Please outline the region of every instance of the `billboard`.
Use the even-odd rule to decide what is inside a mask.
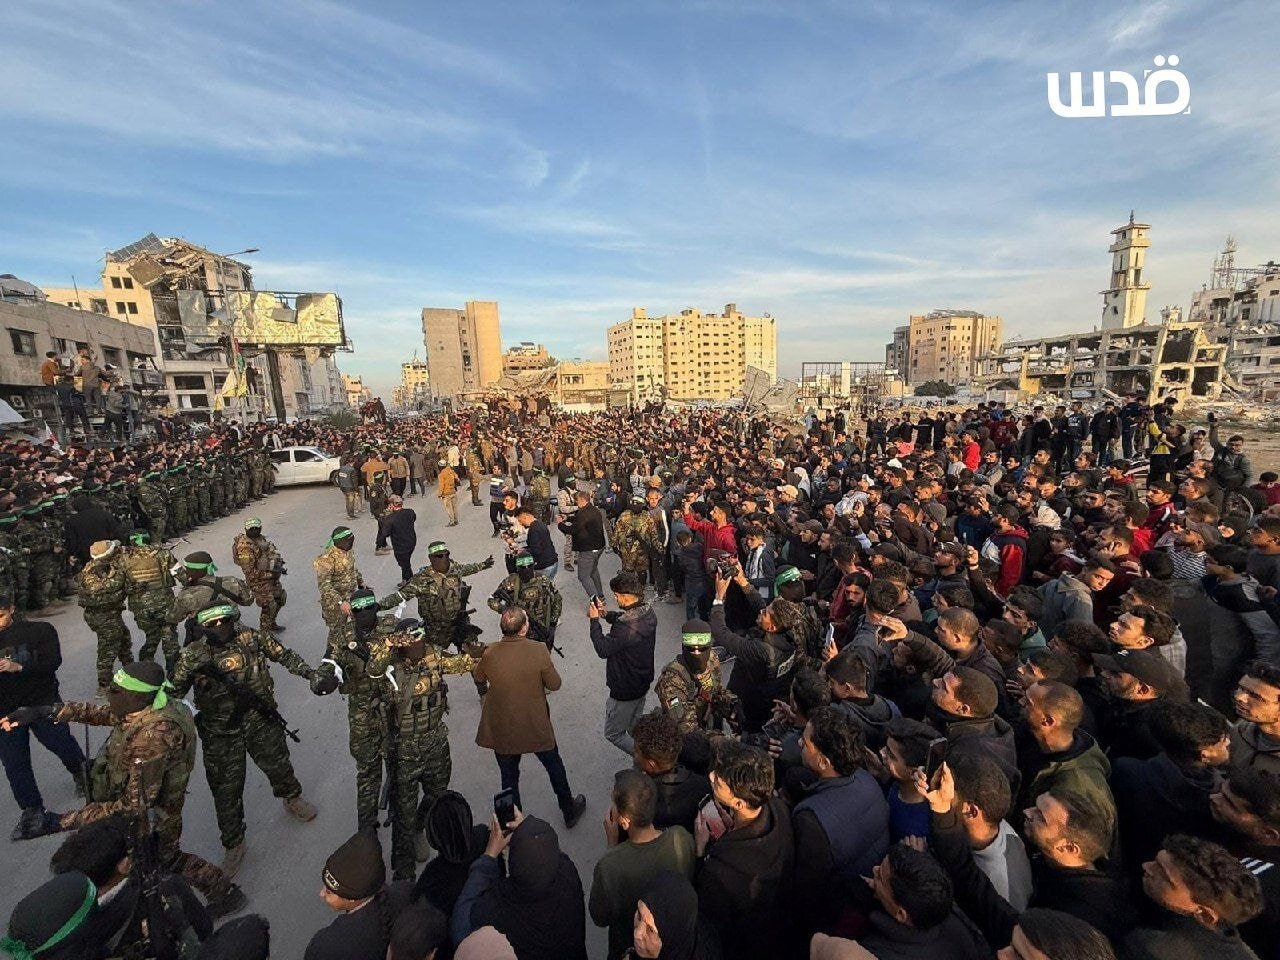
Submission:
[[[227,296],[233,334],[243,345],[337,347],[346,345],[340,297],[333,293],[285,293],[255,290],[251,291],[229,291]]]

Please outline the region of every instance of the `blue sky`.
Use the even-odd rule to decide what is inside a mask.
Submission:
[[[339,362],[385,392],[398,377],[398,363],[421,347],[419,308],[499,299],[505,341],[540,340],[559,356],[604,356],[604,329],[640,305],[655,313],[726,304],[779,318],[781,373],[796,375],[803,359],[878,359],[894,325],[937,306],[1001,313],[1009,336],[1088,328],[1096,322],[1108,270],[1107,234],[1134,210],[1152,226],[1150,317],[1165,303],[1187,304],[1228,231],[1239,238],[1242,263],[1280,258],[1277,209],[1280,145],[1280,29],[1267,3],[974,3],[717,0],[551,3],[162,2],[44,0],[6,11],[6,53],[0,60],[0,271],[56,286],[94,278],[103,252],[154,230],[225,251],[261,247],[250,261],[259,287],[339,291],[356,351]],[[1140,76],[1156,54],[1177,54],[1192,86],[1190,115],[1066,121],[1046,106],[1045,72],[1124,70]]]

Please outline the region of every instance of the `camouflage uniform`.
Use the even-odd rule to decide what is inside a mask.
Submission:
[[[30,600],[33,609],[39,609],[47,605],[54,596],[60,594],[61,556],[63,552],[61,530],[52,517],[55,504],[51,501],[44,501],[40,506],[40,510],[33,518],[36,527],[30,573],[31,579]]]
[[[231,465],[233,484],[233,503],[236,510],[248,502],[248,467],[242,458],[236,457],[231,459]]]
[[[78,600],[83,610],[84,619],[97,638],[97,669],[98,687],[105,688],[110,684],[117,658],[122,665],[133,662],[130,634],[123,621],[122,614],[126,598],[126,577],[121,555],[117,552],[108,557],[88,561],[77,578]]]
[[[253,595],[248,586],[239,578],[210,576],[206,575],[181,587],[174,600],[174,604],[169,615],[169,622],[175,626],[187,622],[202,610],[212,605],[223,603],[233,603],[242,606],[251,606],[254,602]]]
[[[353,551],[342,550],[331,544],[313,563],[318,585],[322,617],[329,629],[329,643],[333,642],[342,624],[346,622],[346,617],[341,608],[354,592],[364,586],[364,581],[356,565]]]
[[[221,517],[227,515],[227,481],[225,459],[221,456],[217,456],[212,459],[209,469],[210,489],[210,509],[212,517]]]
[[[341,673],[339,691],[348,697],[349,749],[356,766],[356,799],[358,830],[376,824],[387,742],[387,705],[390,689],[384,678],[386,660],[385,637],[394,631],[396,618],[380,614],[373,637],[364,640],[360,636],[350,619],[339,625],[317,672]]]
[[[468,484],[470,488],[472,505],[481,505],[479,494],[480,485],[485,473],[485,465],[480,453],[474,445],[467,452],[465,458]]]
[[[522,582],[518,574],[512,574],[503,579],[494,595],[487,602],[490,609],[499,614],[510,606],[518,606],[524,609],[529,616],[547,630],[549,636],[545,641],[550,648],[553,644],[557,625],[562,611],[562,596],[551,580],[544,575],[535,573],[527,582]],[[505,591],[515,598],[513,602],[505,602],[495,594]]]
[[[379,479],[369,484],[366,494],[371,516],[376,520],[380,521],[386,514],[388,510],[388,502],[390,494],[387,484]]]
[[[425,629],[428,643],[444,648],[455,644],[455,636],[460,614],[464,611],[462,579],[492,567],[492,558],[473,564],[460,564],[452,560],[447,573],[439,574],[429,564],[399,587],[397,591],[379,600],[379,608],[384,610],[393,608],[406,601],[416,599],[418,603],[418,615]]]
[[[14,513],[0,517],[0,549],[4,553],[8,574],[3,585],[7,588],[8,594],[19,614],[27,609],[29,590],[29,558],[24,554],[16,533],[18,515]]]
[[[196,513],[196,522],[201,524],[210,521],[213,517],[212,506],[211,483],[208,472],[209,466],[205,460],[200,460],[198,473],[192,478],[195,491]]]
[[[182,490],[185,502],[189,525],[194,528],[202,522],[199,516],[198,485],[200,477],[200,469],[190,472],[185,464],[180,467],[184,472],[184,482]]]
[[[148,472],[138,484],[136,492],[137,500],[145,521],[144,526],[150,534],[152,543],[158,545],[165,543],[168,530],[168,520],[169,510],[165,492],[156,481],[164,475],[158,471]]]
[[[131,529],[135,527],[132,502],[124,480],[117,480],[110,484],[106,491],[106,497],[108,509],[121,525],[126,529]]]
[[[682,658],[678,656],[664,667],[655,685],[655,692],[659,700],[658,712],[664,712],[677,721],[681,735],[699,731],[706,733],[720,732],[723,722],[735,715],[738,698],[724,687],[721,677],[721,666],[717,654],[712,650],[707,671],[698,678],[693,677]]]
[[[545,522],[549,519],[548,513],[550,500],[550,480],[546,473],[540,469],[534,472],[529,484],[526,499],[535,516]]]
[[[445,675],[470,673],[480,661],[467,654],[445,655],[438,646],[427,642],[423,658],[415,663],[393,648],[386,669],[392,730],[391,747],[394,776],[392,787],[392,840],[391,859],[394,880],[412,879],[415,871],[415,836],[419,828],[418,813],[420,803],[426,808],[448,789],[451,773],[451,760],[447,727],[443,720],[448,708]]]
[[[146,638],[138,654],[140,660],[151,660],[159,646],[163,645],[167,674],[171,674],[179,652],[177,637],[171,617],[174,604],[173,588],[174,580],[171,569],[175,562],[171,553],[165,548],[148,545],[134,545],[123,548],[123,558],[128,608]]]
[[[613,543],[621,558],[622,570],[635,575],[641,584],[646,582],[651,552],[660,552],[662,548],[654,519],[647,511],[637,512],[628,508],[617,520],[614,528]]]
[[[283,727],[238,701],[222,682],[224,678],[256,695],[269,708],[275,708],[274,687],[267,660],[278,662],[294,675],[310,679],[314,673],[297,653],[279,643],[272,635],[238,626],[230,643],[219,647],[203,636],[183,648],[171,681],[176,695],[181,697],[194,684],[198,726],[203,747],[203,761],[214,802],[222,843],[228,851],[244,841],[243,793],[248,755],[271,782],[274,795],[286,801],[301,796],[301,787],[293,771]]]
[[[235,536],[233,543],[233,559],[245,574],[245,581],[262,611],[260,619],[260,629],[273,632],[277,629],[277,614],[288,598],[280,580],[279,570],[283,569],[283,562],[276,547],[265,537],[251,538],[245,534]]]
[[[177,467],[166,470],[166,487],[171,519],[173,525],[172,536],[183,536],[190,528],[189,517],[184,489],[186,481],[182,475],[186,468]]]
[[[145,709],[119,721],[105,704],[63,703],[52,716],[55,722],[70,723],[79,722],[113,728],[92,766],[89,777],[89,802],[82,808],[62,816],[63,829],[76,829],[120,812],[144,816],[148,808],[155,809],[161,859],[169,869],[179,873],[209,900],[220,899],[230,893],[234,886],[217,866],[179,848],[186,789],[196,756],[196,726],[188,709],[181,703],[170,699],[161,709]]]
[[[36,573],[41,554],[46,548],[46,540],[39,517],[39,506],[34,505],[21,509],[14,531],[19,550],[25,559],[25,593],[26,603],[24,609],[31,611],[38,610],[47,604],[48,587],[37,582]]]
[[[252,453],[247,457],[248,479],[248,492],[251,499],[260,499],[263,492],[263,479],[260,458],[263,451],[259,450]]]

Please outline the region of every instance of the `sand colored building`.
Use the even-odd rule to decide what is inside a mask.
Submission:
[[[626,392],[633,403],[640,403],[664,397],[676,401],[727,400],[740,395],[747,366],[759,367],[772,381],[777,375],[776,322],[772,316],[747,317],[738,312],[735,304],[727,304],[721,314],[706,313],[691,307],[671,316],[649,317],[645,308],[634,308],[630,319],[610,327],[607,334],[611,388]]]
[[[446,398],[481,391],[495,383],[502,375],[503,369],[498,302],[493,301],[468,301],[461,310],[452,308],[423,308],[422,313],[423,332],[431,390],[435,397]]]
[[[912,385],[938,380],[958,385],[970,383],[977,370],[977,358],[999,349],[1002,333],[1002,319],[997,316],[987,316],[974,311],[943,309],[924,315],[914,315],[909,318],[905,363],[905,380]],[[887,349],[886,358],[898,372],[902,372],[901,358],[898,354],[900,339],[895,329],[895,341]]]

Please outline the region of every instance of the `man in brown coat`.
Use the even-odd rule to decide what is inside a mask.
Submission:
[[[562,681],[551,661],[549,647],[528,637],[529,624],[526,612],[521,607],[511,607],[502,613],[500,620],[501,642],[486,647],[483,657],[472,673],[475,680],[489,684],[476,737],[477,745],[494,751],[500,769],[502,788],[514,791],[516,806],[521,806],[519,791],[519,765],[522,754],[534,753],[546,770],[568,828],[573,827],[583,815],[586,805],[585,795],[572,795],[563,761],[558,750],[545,693],[559,689]]]

